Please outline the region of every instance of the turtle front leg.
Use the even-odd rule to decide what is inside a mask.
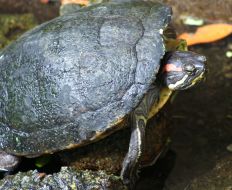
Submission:
[[[145,139],[145,129],[147,122],[148,117],[149,103],[146,97],[134,111],[131,115],[131,134],[128,153],[124,159],[121,172],[121,177],[124,183],[125,184],[129,186],[130,186],[132,190],[134,186],[138,177],[138,173],[139,161],[141,157],[142,151],[144,145]]]
[[[160,99],[159,94],[160,90],[159,86],[152,86],[146,95],[138,106],[133,112],[131,115],[131,136],[130,140],[128,153],[124,159],[121,172],[121,177],[124,183],[124,184],[129,185],[132,190],[134,186],[138,177],[138,173],[139,163],[143,149],[144,149],[145,139],[145,129],[147,124],[147,120],[148,120],[150,116],[150,112],[154,106],[156,106]]]

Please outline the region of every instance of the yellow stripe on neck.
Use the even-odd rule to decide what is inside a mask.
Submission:
[[[159,111],[164,105],[167,101],[171,95],[172,94],[172,90],[168,89],[170,88],[164,87],[166,88],[162,88],[160,92],[159,99],[159,101],[154,103],[152,106],[152,107],[149,113],[148,119],[152,118],[155,114],[156,116],[157,111],[158,113]]]

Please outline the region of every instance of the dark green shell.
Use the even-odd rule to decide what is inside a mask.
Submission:
[[[61,16],[39,26],[28,32],[0,53],[0,149],[12,154],[30,156],[57,151],[78,145],[100,138],[100,134],[105,133],[132,111],[144,96],[155,79],[160,65],[160,59],[164,56],[165,50],[161,33],[169,23],[171,15],[171,9],[164,5],[156,3],[140,2],[141,3],[101,4],[82,9],[77,13]]]

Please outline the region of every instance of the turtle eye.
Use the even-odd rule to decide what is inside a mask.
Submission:
[[[196,71],[196,67],[192,64],[188,64],[184,65],[184,70],[189,74],[194,74]]]

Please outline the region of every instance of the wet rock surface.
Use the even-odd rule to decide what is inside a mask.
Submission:
[[[221,160],[220,160],[212,170],[203,175],[198,177],[199,178],[194,179],[186,189],[189,190],[231,190],[232,188],[232,156],[228,156],[228,157]]]

